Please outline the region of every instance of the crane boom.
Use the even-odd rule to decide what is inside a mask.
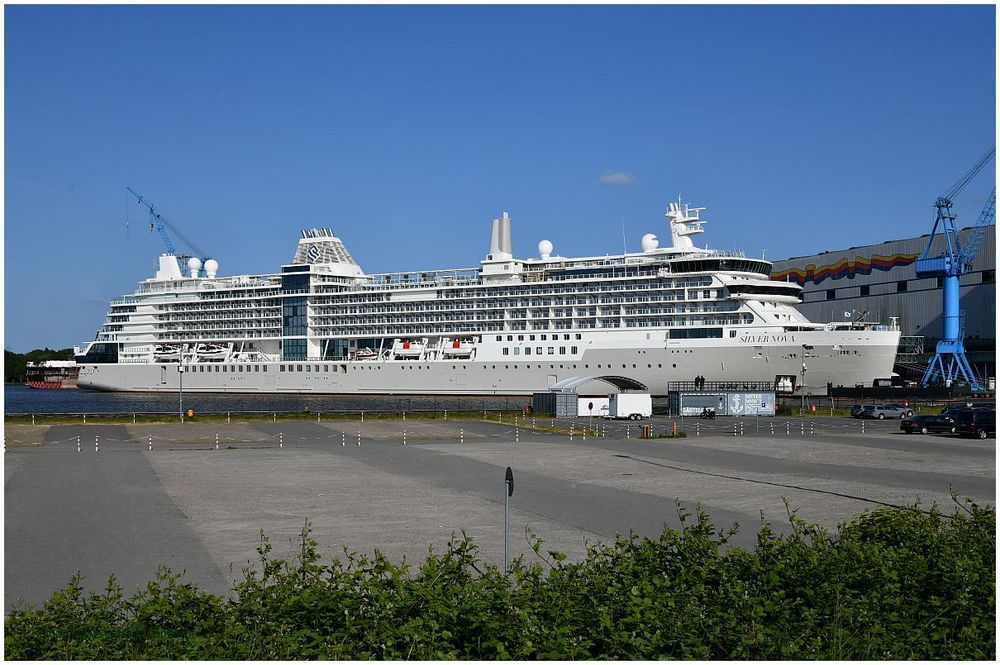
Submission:
[[[197,247],[189,240],[173,225],[165,219],[152,203],[148,201],[133,189],[127,186],[127,191],[133,195],[138,201],[141,204],[149,210],[151,229],[155,228],[160,235],[169,253],[174,254],[178,253],[166,229],[168,229],[200,258],[204,260],[208,257],[202,250]]]
[[[995,186],[978,218],[962,248],[958,260],[963,272],[971,270],[973,262],[978,254],[987,227],[993,223],[995,216]]]

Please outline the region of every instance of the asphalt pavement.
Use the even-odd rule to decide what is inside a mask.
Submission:
[[[762,516],[779,532],[789,531],[785,502],[803,518],[830,528],[862,511],[888,505],[938,503],[949,512],[951,490],[980,502],[995,503],[995,441],[900,434],[897,422],[861,422],[848,418],[685,421],[686,438],[639,440],[636,424],[599,422],[585,437],[574,424],[574,436],[523,429],[523,422],[401,420],[112,426],[8,427],[5,455],[5,610],[19,597],[37,605],[80,570],[88,589],[99,591],[113,572],[128,592],[153,577],[159,564],[186,571],[184,579],[214,593],[227,593],[245,565],[255,566],[261,532],[275,543],[275,555],[294,557],[297,534],[308,521],[325,557],[343,556],[343,548],[365,553],[377,548],[395,560],[420,561],[430,547],[440,550],[452,535],[470,534],[485,559],[498,564],[502,561],[504,468],[513,468],[516,494],[511,498],[511,555],[535,558],[528,533],[544,538],[544,548],[565,552],[571,559],[584,557],[588,543],[612,541],[616,534],[658,535],[665,525],[678,527],[678,505],[689,513],[702,507],[719,527],[741,525],[733,543],[752,547]],[[672,420],[657,417],[653,434],[673,430]]]

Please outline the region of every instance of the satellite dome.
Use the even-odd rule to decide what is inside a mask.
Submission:
[[[544,259],[548,259],[550,257],[553,250],[553,243],[548,240],[543,240],[538,243],[538,250],[540,258]]]
[[[202,267],[202,263],[200,259],[196,257],[190,257],[187,262],[187,266],[190,272],[191,278],[196,278],[201,267]]]
[[[214,259],[208,259],[204,264],[205,272],[207,277],[212,278],[216,276],[218,269],[218,262]]]
[[[649,233],[643,236],[641,240],[641,248],[644,253],[648,253],[657,249],[659,242],[655,234]]]

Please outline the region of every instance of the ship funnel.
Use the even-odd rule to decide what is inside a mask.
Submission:
[[[509,216],[507,212],[503,212],[501,218],[493,220],[491,239],[489,254],[487,260],[508,260],[513,258],[512,251],[510,220]]]

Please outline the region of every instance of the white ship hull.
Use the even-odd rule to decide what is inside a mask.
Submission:
[[[692,382],[697,376],[712,382],[768,384],[800,394],[824,394],[829,386],[868,385],[891,374],[900,332],[878,323],[812,323],[792,306],[800,300],[800,285],[769,280],[771,263],[740,253],[696,248],[691,238],[703,232],[700,209],[670,202],[667,215],[673,246],[660,248],[655,234],[643,235],[640,252],[573,258],[554,255],[551,241],[541,241],[538,258],[513,258],[508,214],[494,220],[489,251],[477,268],[366,275],[331,229],[304,229],[292,261],[275,274],[219,277],[217,261],[188,260],[189,276],[183,274],[176,255],[161,254],[159,270],[131,295],[113,301],[97,339],[77,354],[80,387],[108,391],[179,391],[229,393],[529,395],[569,378],[618,376],[643,384],[653,395],[666,395],[672,382]]]
[[[559,356],[515,359],[490,353],[488,348],[475,360],[449,359],[419,362],[408,360],[241,362],[184,365],[183,391],[211,393],[303,393],[314,394],[531,395],[561,380],[579,376],[626,376],[645,384],[653,395],[666,396],[669,381],[690,381],[699,375],[710,381],[759,381],[773,383],[780,377],[792,377],[797,384],[803,380],[802,365],[805,359],[804,394],[825,394],[828,386],[872,385],[874,379],[890,377],[900,333],[892,330],[822,330],[789,332],[754,329],[742,331],[734,339],[665,340],[662,333],[638,331],[602,333],[603,340],[588,344],[577,357]],[[180,375],[176,362],[151,364],[99,364],[83,368],[77,383],[82,388],[111,391],[178,392]],[[478,359],[484,355],[495,356],[487,360]]]

